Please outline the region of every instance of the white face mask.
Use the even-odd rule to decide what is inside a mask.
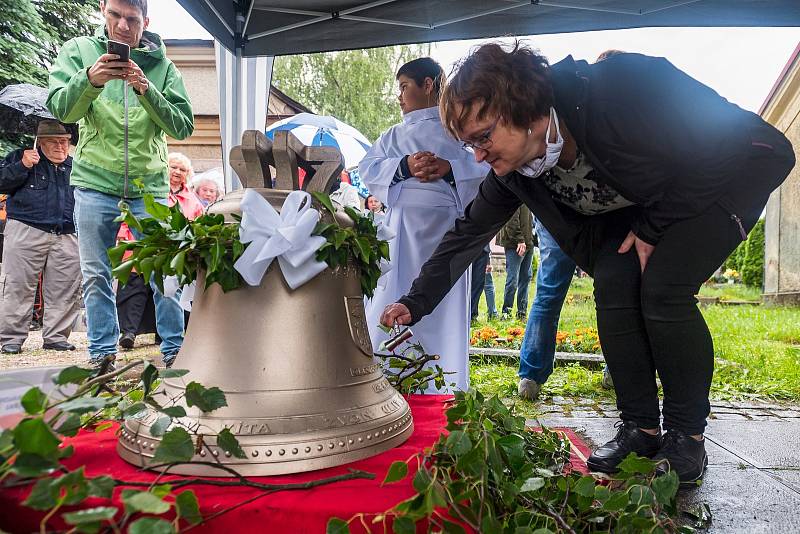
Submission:
[[[543,173],[552,168],[557,164],[563,146],[564,140],[561,134],[557,116],[555,110],[551,107],[550,121],[546,133],[546,150],[545,154],[522,165],[517,171],[528,177],[533,178],[540,177]],[[550,143],[551,125],[555,123],[556,131],[556,140]]]

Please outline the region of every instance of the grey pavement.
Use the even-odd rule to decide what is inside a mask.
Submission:
[[[800,411],[797,407],[767,403],[751,402],[747,403],[719,402],[712,404],[712,412],[705,436],[709,465],[702,485],[697,489],[682,490],[679,497],[681,508],[691,508],[700,503],[708,504],[712,514],[712,521],[707,533],[800,533],[800,448]],[[613,437],[615,430],[612,425],[618,419],[614,405],[601,405],[592,400],[559,399],[561,404],[550,401],[536,405],[541,415],[538,423],[553,427],[566,427],[574,429],[585,438],[590,446],[601,444]]]

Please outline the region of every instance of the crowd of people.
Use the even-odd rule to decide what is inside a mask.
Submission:
[[[44,301],[43,348],[63,351],[76,349],[67,339],[78,320],[82,294],[91,363],[103,371],[113,367],[118,347],[130,348],[142,322],[135,309],[143,299],[152,301],[163,362],[170,367],[184,339],[184,315],[177,296],[162,296],[152,280],[143,280],[117,295],[111,276],[111,267],[107,251],[119,239],[135,239],[137,234],[115,222],[122,199],[138,217],[146,217],[143,196],[148,193],[169,206],[178,204],[186,217],[193,220],[221,195],[213,180],[191,181],[193,170],[190,160],[180,153],[167,153],[167,136],[180,140],[192,134],[194,127],[192,108],[179,71],[167,57],[161,37],[148,31],[147,0],[101,0],[100,5],[104,23],[93,36],[77,37],[64,43],[50,71],[47,106],[57,120],[44,120],[39,123],[33,148],[13,151],[0,163],[0,193],[7,194],[2,263],[2,312],[0,316],[0,351],[11,354],[20,353],[26,340],[37,283],[41,274]],[[110,39],[130,46],[130,57],[126,60],[106,52]],[[71,136],[63,124],[79,123],[79,141],[70,157]],[[123,293],[139,291],[133,298]]]

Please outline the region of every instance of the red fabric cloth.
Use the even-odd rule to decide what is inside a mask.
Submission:
[[[205,523],[191,530],[195,532],[260,533],[324,533],[328,519],[335,516],[346,520],[358,513],[373,514],[365,521],[369,525],[374,514],[385,512],[401,501],[415,495],[411,483],[416,463],[410,462],[410,475],[401,482],[380,486],[392,461],[408,459],[433,444],[447,425],[443,410],[450,396],[414,395],[409,398],[415,426],[412,436],[403,444],[377,456],[334,468],[293,475],[269,477],[251,477],[256,481],[264,483],[302,482],[345,473],[350,469],[359,469],[376,474],[375,480],[351,480],[305,490],[285,491],[263,496],[212,519],[213,514],[264,493],[247,487],[223,488],[204,486],[192,486],[198,498]],[[152,481],[157,477],[154,473],[139,470],[119,458],[115,451],[116,441],[115,428],[98,433],[83,431],[69,442],[75,446],[75,456],[64,462],[71,470],[85,464],[87,477],[108,475],[129,481]],[[20,505],[30,492],[29,486],[0,491],[0,528],[9,532],[30,532],[39,530],[39,522],[44,514]],[[588,448],[568,429],[565,434],[573,444],[573,467],[585,473],[584,459],[589,454]],[[48,523],[48,530],[65,528],[59,514],[72,508],[66,507]],[[85,506],[108,506],[108,500],[94,498],[87,501]],[[112,503],[122,509],[118,488]],[[160,483],[183,478],[179,476],[163,476]],[[383,525],[371,525],[374,532],[383,532]],[[362,528],[357,519],[352,525],[355,532]]]

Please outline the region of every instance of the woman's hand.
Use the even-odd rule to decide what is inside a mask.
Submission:
[[[527,248],[526,244],[523,242],[518,244],[516,248],[516,252],[518,256],[522,257],[526,254]]]
[[[388,327],[392,327],[396,324],[403,325],[410,324],[412,319],[409,309],[404,305],[400,303],[394,303],[385,307],[380,319],[381,324]]]
[[[635,249],[639,259],[641,270],[643,272],[649,259],[655,248],[656,247],[640,239],[639,239],[631,230],[617,251],[618,253],[623,254],[628,252],[631,249],[632,245]]]

